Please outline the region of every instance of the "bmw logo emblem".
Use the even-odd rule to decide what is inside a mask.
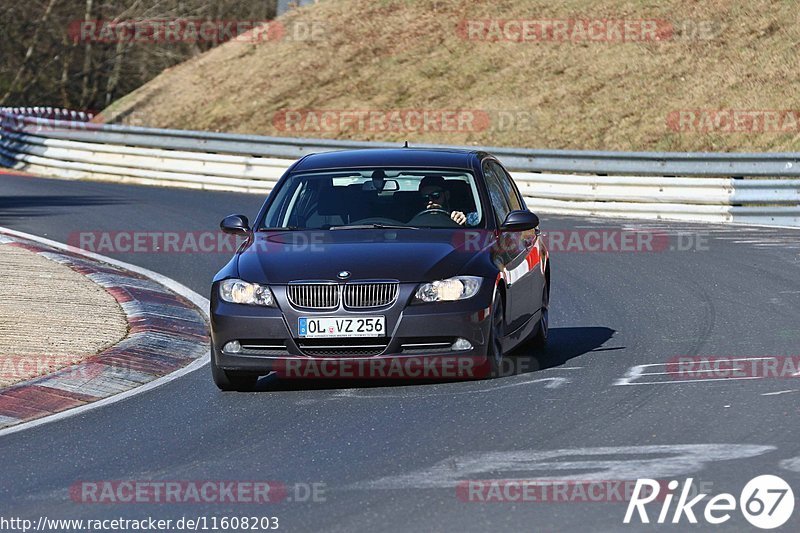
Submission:
[[[348,271],[342,271],[338,273],[338,278],[341,279],[346,279],[350,277],[351,273]]]

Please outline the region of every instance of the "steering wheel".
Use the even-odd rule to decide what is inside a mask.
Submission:
[[[441,208],[433,208],[431,209],[425,209],[416,214],[409,222],[410,225],[420,224],[423,221],[427,219],[435,219],[435,227],[460,227],[457,223],[451,219],[451,213]],[[442,220],[443,217],[447,220]]]
[[[450,213],[444,209],[438,208],[433,208],[429,209],[425,209],[416,214],[413,218],[418,217],[422,215],[442,215],[446,216],[450,219]]]

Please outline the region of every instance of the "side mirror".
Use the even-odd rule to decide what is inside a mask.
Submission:
[[[527,210],[516,210],[509,213],[500,228],[503,231],[518,232],[525,231],[537,228],[540,222],[537,215]]]
[[[248,218],[243,215],[238,215],[229,215],[222,220],[220,224],[220,229],[225,233],[237,235],[245,235],[249,234],[251,230],[249,224]]]

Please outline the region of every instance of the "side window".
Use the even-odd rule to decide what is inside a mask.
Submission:
[[[498,225],[504,221],[511,210],[505,196],[499,177],[488,160],[482,166],[487,188],[493,208],[495,212]]]
[[[492,167],[499,179],[502,187],[505,192],[508,199],[511,210],[520,210],[524,209],[524,204],[517,191],[509,175],[500,165],[492,161],[488,163]]]

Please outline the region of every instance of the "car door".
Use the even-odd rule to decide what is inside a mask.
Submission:
[[[538,236],[536,230],[532,229],[521,232],[513,232],[503,237],[504,246],[514,253],[507,266],[509,281],[509,291],[512,302],[513,321],[509,324],[511,331],[522,326],[541,308],[541,296],[543,289],[543,274],[540,267],[539,251],[536,242]],[[488,166],[497,180],[510,211],[526,209],[524,201],[509,174],[499,163],[493,160],[488,160]]]
[[[493,251],[494,259],[504,278],[507,287],[506,296],[506,331],[513,331],[520,324],[521,312],[524,308],[517,300],[515,296],[517,284],[519,280],[520,265],[524,260],[524,255],[516,233],[498,232],[498,238]],[[504,191],[494,160],[488,159],[481,164],[489,197],[498,227],[503,223],[511,209],[508,199]]]

